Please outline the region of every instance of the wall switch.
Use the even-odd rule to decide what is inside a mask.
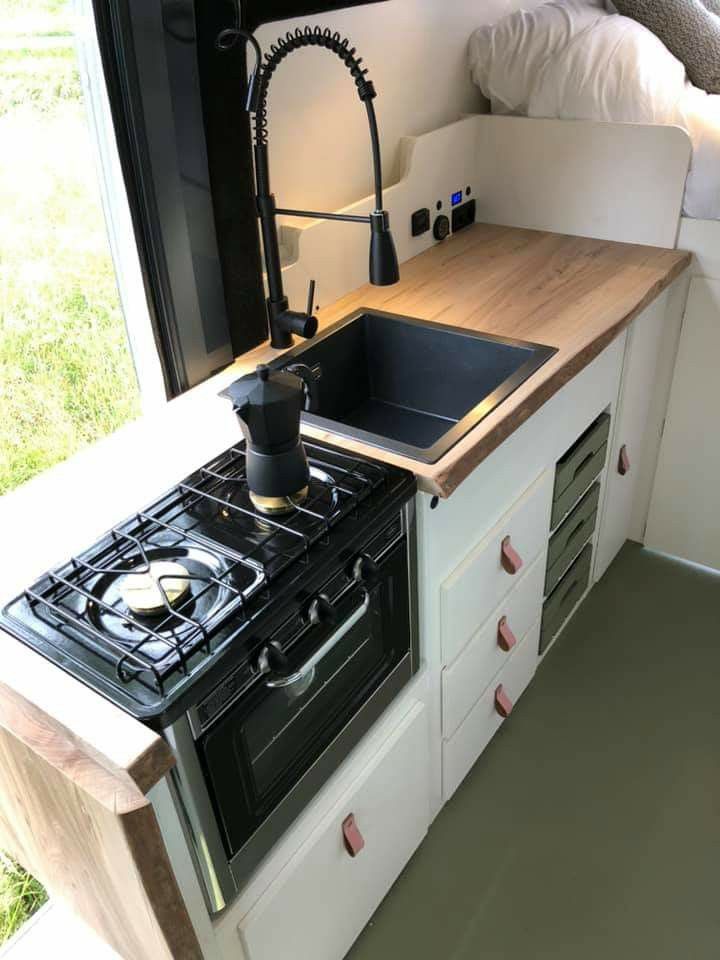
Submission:
[[[415,211],[411,217],[411,233],[413,237],[419,236],[430,230],[431,218],[430,210],[427,208],[422,208]]]
[[[454,208],[452,212],[452,229],[453,233],[471,225],[475,222],[476,212],[476,202],[474,199]]]

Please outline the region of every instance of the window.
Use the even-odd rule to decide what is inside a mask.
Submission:
[[[73,29],[76,18],[65,0],[0,0],[0,303],[0,495],[120,426],[140,413],[140,397],[118,293],[102,207],[93,142],[87,116]]]

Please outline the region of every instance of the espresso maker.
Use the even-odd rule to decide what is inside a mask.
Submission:
[[[246,443],[246,468],[250,499],[257,511],[267,515],[289,513],[308,496],[310,473],[305,451],[300,435],[300,418],[303,410],[313,410],[316,394],[316,374],[304,364],[294,364],[291,369],[277,370],[260,363],[255,372],[237,380],[220,394],[232,400]]]

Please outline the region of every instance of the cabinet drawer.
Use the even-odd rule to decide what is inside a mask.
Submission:
[[[545,590],[546,594],[551,593],[564,572],[594,531],[596,523],[600,491],[600,484],[596,481],[550,539]]]
[[[240,923],[239,931],[247,960],[287,960],[292,957],[316,960],[338,960],[343,957],[426,833],[429,821],[429,748],[426,708],[416,703],[355,784],[319,825]],[[365,843],[355,857],[347,851],[342,825],[351,814]]]
[[[441,615],[441,636],[443,663],[450,663],[514,585],[519,582],[523,569],[535,559],[545,546],[548,536],[553,477],[552,471],[546,471],[492,530],[485,539],[460,565],[442,585],[440,601]],[[506,540],[518,555],[524,565],[514,574],[504,566],[503,545]]]
[[[446,800],[453,794],[497,731],[505,721],[496,704],[496,694],[499,686],[512,703],[516,702],[531,680],[538,662],[537,652],[540,624],[539,619],[522,641],[517,651],[497,675],[451,739],[443,744],[443,795]]]
[[[543,653],[587,588],[589,581],[592,553],[592,544],[588,544],[583,550],[580,555],[560,581],[555,589],[546,601],[544,606],[540,647],[540,653]]]
[[[545,559],[544,552],[535,561],[519,583],[514,587],[452,664],[442,671],[442,699],[443,735],[447,740],[451,737],[498,672],[519,649],[519,643],[539,617],[542,605]],[[505,619],[502,636],[499,629],[501,618]],[[507,648],[515,639],[515,644]]]
[[[607,443],[609,436],[611,418],[609,414],[603,412],[578,439],[557,463],[553,497],[553,501],[557,500],[564,491],[574,482],[585,463]]]
[[[558,523],[568,512],[593,480],[602,472],[607,454],[607,444],[603,444],[596,452],[592,454],[583,462],[571,484],[566,488],[554,502],[552,507],[551,528],[555,527]]]

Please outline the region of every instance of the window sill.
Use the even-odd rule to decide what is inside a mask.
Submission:
[[[41,908],[15,935],[0,948],[0,960],[37,960],[42,957],[58,956],[58,945],[63,944],[68,956],[78,960],[120,960],[120,956],[104,942],[80,920],[58,903],[50,902]]]

